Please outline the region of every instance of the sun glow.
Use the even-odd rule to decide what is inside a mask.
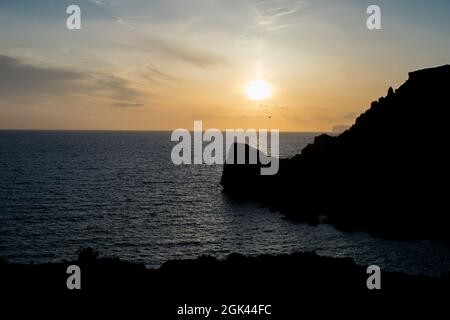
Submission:
[[[272,96],[272,86],[267,82],[263,80],[259,79],[258,80],[254,80],[248,83],[246,87],[246,95],[249,100],[258,101],[266,100]]]

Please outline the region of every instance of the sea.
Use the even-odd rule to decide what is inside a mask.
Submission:
[[[317,226],[293,222],[257,202],[235,200],[223,193],[220,183],[223,165],[173,165],[170,152],[176,143],[170,141],[171,132],[89,131],[0,131],[0,256],[11,262],[26,263],[39,263],[75,259],[80,248],[93,247],[101,256],[116,257],[156,268],[166,261],[176,259],[188,259],[206,255],[222,258],[233,252],[251,256],[262,254],[284,254],[299,251],[314,251],[323,256],[353,258],[358,264],[367,265],[375,264],[386,270],[434,276],[448,276],[450,268],[450,246],[448,242],[435,240],[403,241],[374,238],[363,232],[345,232],[325,224]],[[312,142],[317,133],[280,133],[280,157],[290,157],[300,152],[307,144]]]

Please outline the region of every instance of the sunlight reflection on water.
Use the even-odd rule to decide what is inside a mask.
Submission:
[[[344,233],[329,225],[311,226],[293,223],[257,203],[233,201],[223,194],[219,184],[222,166],[174,166],[170,160],[171,147],[169,132],[0,132],[0,182],[0,255],[17,262],[43,262],[74,258],[78,249],[91,246],[105,256],[115,256],[155,267],[168,260],[178,258],[194,258],[204,254],[222,257],[234,252],[250,255],[269,253],[273,254],[315,250],[322,255],[340,257],[352,257],[360,264],[377,264],[386,269],[416,273],[438,275],[450,269],[449,243],[435,241],[391,241],[373,238],[362,232]],[[300,151],[316,135],[303,133],[282,134],[279,139],[281,156],[290,156]]]

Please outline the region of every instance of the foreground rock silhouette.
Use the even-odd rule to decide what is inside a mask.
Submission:
[[[104,314],[125,306],[130,311],[142,308],[150,319],[181,319],[176,314],[177,307],[187,304],[212,306],[220,310],[221,304],[271,304],[271,317],[249,317],[257,319],[287,319],[289,315],[305,315],[306,310],[313,311],[315,316],[338,313],[338,309],[327,309],[335,304],[344,310],[345,315],[355,314],[360,315],[357,307],[369,307],[371,312],[382,311],[386,304],[395,303],[398,309],[409,305],[414,298],[423,302],[426,297],[445,298],[450,288],[449,278],[434,278],[381,271],[381,290],[368,290],[366,284],[367,278],[366,267],[357,265],[352,259],[320,257],[313,252],[297,253],[276,256],[264,255],[249,257],[233,254],[222,260],[206,256],[193,260],[166,261],[159,269],[151,269],[115,258],[101,258],[90,248],[81,251],[77,260],[35,265],[0,262],[0,288],[1,296],[24,303],[29,298],[35,301],[45,301],[43,306],[53,309],[58,304],[68,303],[71,311],[82,310],[92,304]],[[81,270],[81,290],[68,290],[66,286],[67,266],[77,264]],[[210,318],[225,318],[220,313]],[[406,304],[399,301],[399,297],[403,297]]]
[[[407,81],[395,91],[390,87],[387,96],[373,102],[368,110],[359,116],[353,126],[338,136],[320,135],[299,154],[290,159],[281,159],[279,173],[272,177],[259,176],[253,166],[225,164],[221,183],[226,193],[243,198],[258,199],[292,219],[315,224],[322,220],[347,230],[361,229],[378,236],[398,238],[441,238],[450,239],[449,206],[446,186],[449,175],[449,150],[448,109],[450,105],[450,65],[439,67],[411,72]]]

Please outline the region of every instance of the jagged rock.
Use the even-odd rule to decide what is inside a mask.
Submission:
[[[350,129],[335,137],[320,135],[298,155],[280,162],[280,169],[277,175],[271,177],[248,174],[246,165],[238,169],[225,165],[222,180],[223,191],[246,198],[257,198],[297,220],[311,220],[311,215],[327,215],[327,221],[345,229],[363,229],[372,233],[392,237],[430,237],[449,238],[448,202],[445,187],[449,173],[448,138],[448,109],[450,105],[450,65],[411,72],[407,81],[395,91],[391,87],[387,95],[372,103],[370,108],[358,117],[355,123]],[[239,174],[232,173],[238,170]]]

